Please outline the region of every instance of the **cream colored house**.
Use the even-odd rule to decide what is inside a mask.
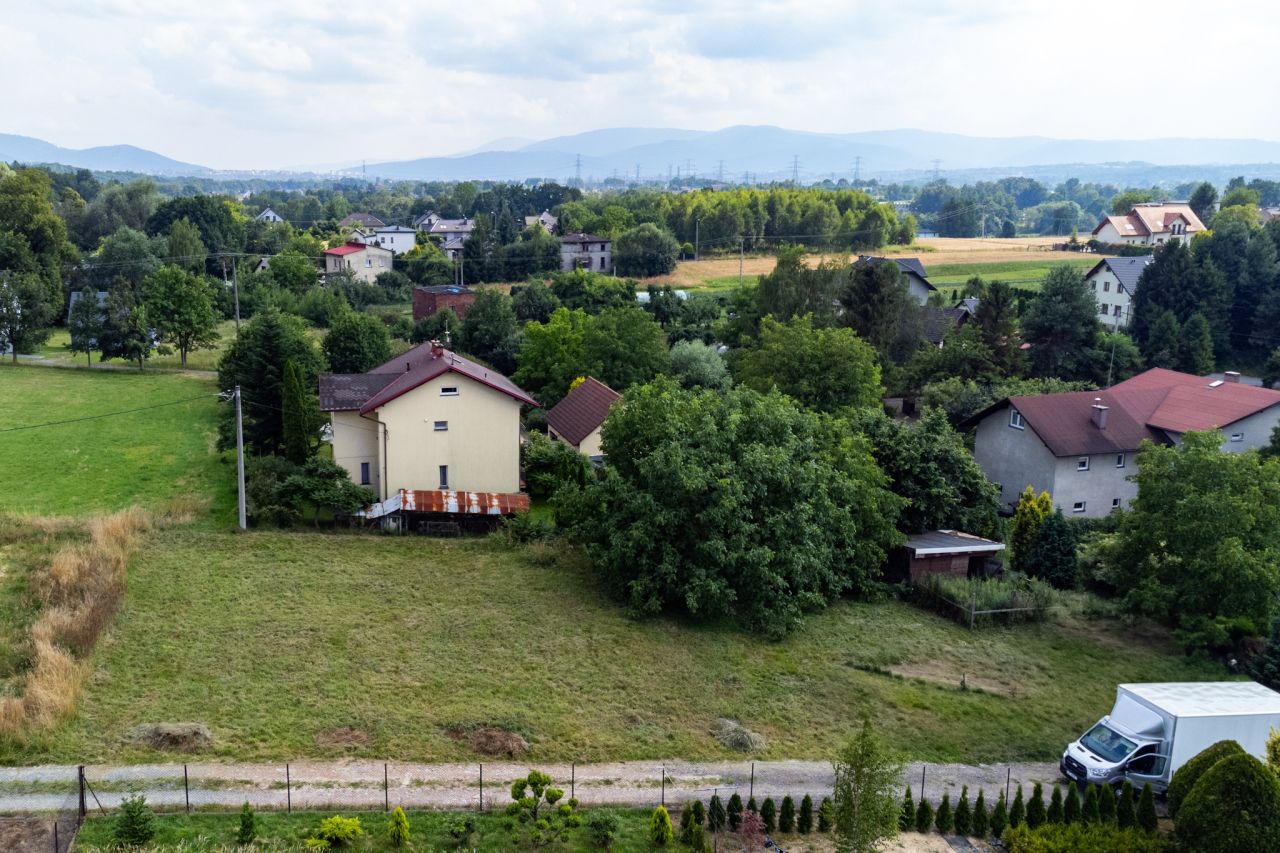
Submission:
[[[1130,257],[1104,258],[1085,274],[1084,282],[1094,296],[1098,307],[1099,321],[1113,331],[1128,327],[1132,316],[1131,305],[1141,274],[1153,261],[1153,255]]]
[[[401,490],[517,493],[520,489],[520,408],[525,404],[536,406],[538,402],[500,373],[454,354],[433,341],[417,347],[364,374],[324,374],[319,379],[320,408],[331,415],[334,461],[346,469],[355,483],[370,486],[382,501]]]
[[[350,241],[342,246],[324,250],[324,275],[331,275],[344,271],[350,271],[357,278],[372,285],[378,275],[392,270],[393,253],[388,249],[375,245],[368,245],[354,241]]]
[[[1135,205],[1125,216],[1107,216],[1093,230],[1092,237],[1102,243],[1156,246],[1168,242],[1189,242],[1194,234],[1205,229],[1204,225],[1187,202],[1153,202]]]
[[[573,389],[547,413],[548,432],[551,438],[565,443],[595,461],[603,458],[601,443],[601,428],[611,408],[622,396],[594,378],[588,377]]]

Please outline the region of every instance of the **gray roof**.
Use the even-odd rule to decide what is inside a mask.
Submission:
[[[935,530],[908,537],[905,546],[916,556],[971,553],[992,553],[1004,550],[1004,544],[963,532],[952,530]]]
[[[416,233],[416,229],[400,225],[393,225],[376,228],[375,233],[395,232]]]
[[[900,258],[896,257],[892,259],[903,274],[916,277],[927,287],[931,290],[937,290],[928,280],[927,273],[921,261],[915,257],[906,257]],[[860,256],[855,265],[871,264],[875,265],[885,262],[888,258],[876,256]]]
[[[1105,258],[1099,261],[1086,275],[1086,279],[1092,276],[1104,266],[1108,268],[1116,278],[1120,287],[1131,296],[1135,293],[1138,281],[1143,271],[1155,259],[1150,254],[1141,256]]]
[[[109,291],[96,291],[96,297],[97,303],[100,310],[105,310],[109,295]],[[71,312],[81,295],[80,291],[72,291],[69,296],[68,305],[68,322],[70,322]]]

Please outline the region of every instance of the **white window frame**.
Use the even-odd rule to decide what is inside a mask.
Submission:
[[[442,431],[448,431],[448,420],[438,420],[433,422],[433,431],[439,432]]]
[[[1077,471],[1084,472],[1090,470],[1090,456],[1080,456],[1077,460]]]
[[[1086,501],[1078,501],[1073,503],[1072,510],[1073,513],[1083,513],[1086,511],[1087,503]]]
[[[1019,411],[1011,407],[1010,410],[1009,421],[1008,423],[1009,427],[1021,430],[1025,429],[1024,419]]]
[[[458,386],[445,386],[440,388],[440,396],[459,396],[459,390]]]
[[[1121,498],[1113,498],[1112,503],[1112,508],[1121,508]]]
[[[1244,432],[1237,432],[1235,433],[1231,433],[1229,439],[1230,443],[1238,443],[1244,441]]]
[[[449,481],[448,477],[449,473],[448,469],[449,465],[439,465],[438,470],[441,490],[450,490]]]
[[[1115,468],[1121,469],[1126,467],[1126,454],[1122,453],[1117,454]]]

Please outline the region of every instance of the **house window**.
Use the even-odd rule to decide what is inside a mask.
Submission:
[[[1009,426],[1016,429],[1024,429],[1024,423],[1021,414],[1015,409],[1010,409]]]
[[[1244,433],[1240,432],[1230,434],[1230,442],[1236,443],[1237,442],[1243,442],[1244,438]]]
[[[1097,283],[1096,281],[1092,281],[1090,282],[1091,288],[1092,290],[1096,291],[1097,289]]]
[[[1103,290],[1104,288],[1104,292],[1110,292],[1110,282],[1105,280]]]
[[[1113,498],[1111,505],[1113,509],[1120,508],[1121,504],[1121,498]]]
[[[360,485],[368,485],[371,483],[370,474],[370,462],[362,462],[360,466]]]
[[[435,421],[433,427],[433,431],[448,431],[448,421]]]
[[[379,258],[379,266],[383,268],[385,268],[386,264],[385,258]]]
[[[1124,468],[1126,463],[1126,458],[1124,453],[1120,453],[1122,454],[1117,454],[1116,458],[1115,467],[1118,468]]]
[[[365,260],[365,264],[366,268],[372,268],[372,258],[366,258]]]
[[[1082,513],[1086,511],[1086,501],[1078,501],[1073,504],[1072,509],[1072,513]]]
[[[1078,457],[1077,464],[1077,471],[1088,471],[1090,466],[1090,457],[1086,456]]]
[[[439,473],[440,489],[449,489],[448,472],[448,465],[439,465]]]
[[[1109,304],[1099,304],[1099,314],[1104,315],[1108,314],[1109,310]]]
[[[1113,307],[1113,314],[1118,317],[1122,312],[1122,308],[1121,304],[1115,304]]]
[[[440,392],[442,396],[456,396],[459,394],[459,390],[457,386],[446,386],[441,388]]]

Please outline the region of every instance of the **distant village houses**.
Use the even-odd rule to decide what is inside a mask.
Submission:
[[[274,223],[282,222],[285,220],[269,207],[265,209],[255,217],[255,221],[261,222]]]
[[[561,252],[561,269],[565,271],[580,269],[602,273],[612,271],[612,242],[606,238],[583,233],[571,233],[560,238]]]

